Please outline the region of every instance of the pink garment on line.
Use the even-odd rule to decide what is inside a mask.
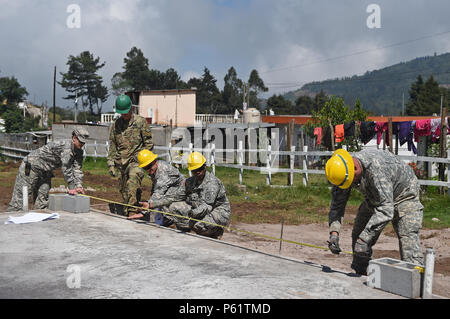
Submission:
[[[414,133],[414,141],[417,142],[419,141],[419,137],[422,136],[430,136],[431,134],[431,119],[427,119],[423,120],[417,120],[415,124]]]
[[[314,135],[318,136],[317,137],[317,145],[320,145],[321,143],[322,132],[322,128],[320,127],[318,127],[314,129]]]
[[[377,145],[379,145],[381,141],[382,135],[383,132],[386,131],[385,137],[386,139],[386,145],[389,146],[390,144],[389,139],[388,122],[376,122],[375,128],[375,132],[377,132]]]

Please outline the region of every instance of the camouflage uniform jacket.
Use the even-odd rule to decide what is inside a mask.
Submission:
[[[137,162],[137,153],[143,149],[152,150],[153,146],[151,129],[146,120],[139,115],[133,114],[130,120],[126,121],[121,117],[116,120],[111,127],[110,136],[110,146],[107,161],[108,166],[126,167],[132,162]]]
[[[394,218],[394,213],[397,212],[399,217],[403,216],[412,209],[421,210],[424,206],[420,203],[419,196],[419,186],[418,181],[411,167],[400,160],[393,154],[387,151],[373,150],[363,150],[353,155],[361,163],[362,173],[361,178],[357,184],[353,183],[351,187],[345,190],[341,189],[336,186],[332,187],[332,199],[329,216],[330,231],[339,231],[340,226],[345,210],[346,204],[350,195],[351,188],[354,187],[362,193],[368,205],[374,212],[362,233],[358,236],[366,242],[370,242],[374,237],[377,231],[383,229],[386,224]]]
[[[185,180],[185,177],[174,167],[165,161],[158,160],[158,166],[154,175],[151,176],[152,182],[151,198],[150,198],[149,202],[152,202],[154,208],[162,207],[165,202],[164,201],[165,197],[169,197],[176,194],[181,186]]]
[[[72,189],[82,187],[82,182],[83,174],[82,170],[83,150],[75,148],[72,141],[65,141],[62,140],[58,141],[50,142],[42,147],[31,152],[24,158],[24,162],[31,164],[31,168],[36,172],[43,174],[49,174],[54,170],[61,167],[65,180],[71,190]]]
[[[203,219],[206,215],[210,214],[216,223],[224,226],[228,224],[231,213],[231,208],[227,197],[225,188],[222,182],[214,175],[207,171],[201,183],[199,185],[194,175],[186,180],[175,195],[166,197],[163,202],[165,207],[174,202],[184,201],[192,207],[192,208],[188,216],[197,219]]]

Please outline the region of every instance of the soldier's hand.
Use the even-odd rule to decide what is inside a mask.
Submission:
[[[149,209],[150,207],[149,203],[147,202],[139,202],[140,206],[144,208],[145,209]]]
[[[141,213],[138,213],[133,215],[126,218],[129,220],[138,219],[139,219],[145,216]]]
[[[83,188],[82,187],[78,187],[80,188],[77,188],[69,190],[69,194],[72,195],[76,195],[80,193],[83,194],[85,194],[85,192]]]
[[[332,253],[334,254],[338,254],[342,251],[341,250],[339,246],[339,236],[336,232],[330,234],[330,238],[328,242],[328,246]]]
[[[110,166],[109,169],[109,173],[112,177],[116,177],[116,174],[114,166]]]

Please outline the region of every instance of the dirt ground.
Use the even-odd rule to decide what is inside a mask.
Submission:
[[[329,251],[290,243],[282,242],[281,253],[279,241],[254,236],[240,231],[233,230],[230,232],[226,231],[221,240],[272,254],[277,254],[328,267],[334,270],[353,273],[350,267],[352,258],[350,254],[342,253],[336,256]],[[433,285],[433,293],[450,299],[450,228],[441,230],[426,229],[421,231],[421,242],[423,252],[429,247],[435,249],[435,269]],[[327,247],[328,233],[328,223],[306,223],[301,225],[285,225],[283,229],[283,239],[324,247]],[[92,196],[119,201],[121,197],[118,191],[114,192],[106,191],[106,188],[117,188],[117,181],[108,176],[102,177],[85,172],[84,183],[93,187],[97,190],[87,193]],[[397,238],[391,227],[386,227],[373,249],[374,253],[373,258],[391,257],[400,260]],[[16,172],[19,164],[11,162],[4,166],[0,174],[0,213],[5,211],[11,197],[15,178],[15,174],[7,174],[3,172]],[[280,239],[281,229],[281,224],[231,224],[231,229],[239,229]],[[352,228],[351,221],[354,217],[354,212],[349,212],[344,218],[351,223],[346,223],[342,226],[340,240],[341,249],[345,251],[351,251],[351,234]],[[255,209],[259,211],[264,208],[257,204],[249,205],[236,205],[232,204],[232,214],[244,214]],[[97,209],[107,210],[108,205],[100,201],[92,200],[90,205]],[[145,189],[142,198],[149,198],[149,190]],[[56,177],[62,177],[61,172],[55,172]],[[60,186],[52,184],[53,188]]]

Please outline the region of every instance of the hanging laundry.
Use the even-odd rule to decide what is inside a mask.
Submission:
[[[413,130],[412,121],[406,121],[404,122],[398,122],[398,133],[399,141],[401,146],[405,144],[406,143],[408,143],[408,151],[413,151],[415,155],[416,153],[417,155],[417,150],[414,144],[413,139],[414,133],[413,135]]]
[[[344,136],[347,137],[351,136],[355,136],[355,121],[351,121],[353,122],[345,123],[344,124]]]
[[[389,146],[390,144],[389,139],[388,122],[376,122],[375,129],[375,130],[377,134],[377,145],[379,145],[381,141],[382,135],[383,132],[387,132],[385,133],[385,137],[386,145]]]
[[[372,140],[376,133],[375,130],[375,122],[371,121],[367,121],[365,122],[361,122],[360,125],[360,131],[361,141],[364,143],[362,144],[366,144],[371,140]]]
[[[415,121],[414,132],[414,139],[417,143],[419,141],[419,137],[422,136],[430,136],[431,134],[431,119],[427,119],[423,120],[417,120]]]
[[[318,136],[317,137],[317,145],[320,145],[321,144],[322,132],[322,128],[320,127],[318,127],[314,129],[314,135]]]
[[[431,119],[430,122],[431,129],[432,141],[435,142],[439,139],[440,139],[441,129],[441,119],[437,118],[438,119]]]
[[[343,142],[344,140],[344,124],[340,124],[335,126],[335,142],[338,143]]]
[[[328,126],[327,126],[323,128],[322,133],[322,146],[326,147],[327,149],[331,149],[332,147],[331,132],[331,128]]]

